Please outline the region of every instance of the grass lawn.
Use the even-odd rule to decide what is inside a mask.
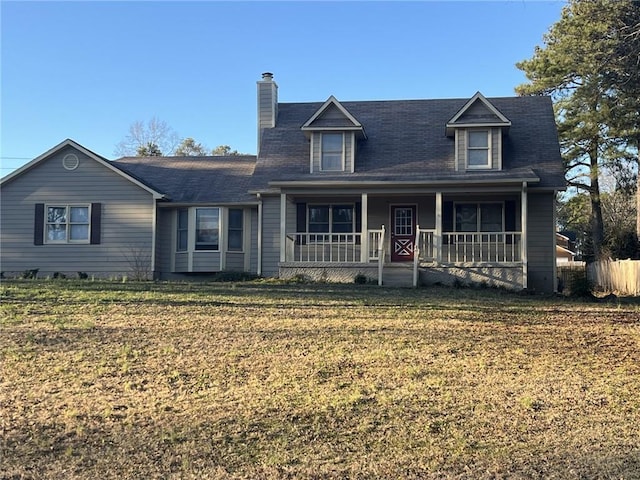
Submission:
[[[102,283],[86,281],[2,281],[0,291],[0,479],[42,478],[71,479],[342,479],[495,479],[640,479],[640,305],[634,302],[601,303],[546,297],[521,296],[493,290],[429,288],[414,290],[355,285]]]

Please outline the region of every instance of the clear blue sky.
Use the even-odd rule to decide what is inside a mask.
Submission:
[[[333,94],[339,101],[434,98],[469,98],[478,90],[486,96],[512,96],[515,86],[526,80],[514,63],[532,56],[535,46],[542,45],[542,36],[559,19],[564,0],[507,0],[491,2],[475,1],[353,2],[150,2],[1,2],[1,177],[69,137],[106,158],[114,158],[115,145],[124,138],[133,121],[147,121],[155,116],[169,124],[181,137],[191,137],[211,148],[224,143],[244,153],[256,152],[256,82],[264,71],[274,72],[281,102],[323,101]]]

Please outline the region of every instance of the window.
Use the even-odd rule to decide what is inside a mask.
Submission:
[[[243,251],[243,209],[229,209],[228,214],[228,251]]]
[[[343,171],[343,141],[344,137],[342,133],[322,133],[321,152],[321,170],[326,171]]]
[[[46,207],[45,228],[45,238],[47,243],[88,243],[90,238],[90,206],[51,205]]]
[[[487,130],[471,130],[467,132],[468,147],[467,145],[467,168],[490,168],[490,132]]]
[[[178,252],[187,251],[188,247],[188,209],[184,208],[177,211],[177,233],[176,246]]]
[[[219,208],[196,208],[196,239],[195,250],[219,250]]]
[[[502,203],[480,203],[478,204],[455,204],[455,232],[503,232],[503,207]]]
[[[352,233],[354,230],[354,209],[353,205],[310,205],[308,212],[308,231],[312,233]]]

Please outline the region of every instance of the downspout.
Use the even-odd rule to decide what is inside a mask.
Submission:
[[[558,191],[554,190],[553,200],[554,204],[553,209],[553,227],[552,231],[553,259],[553,292],[558,294],[558,283],[557,260],[557,247],[556,249],[557,242],[556,238],[557,222],[557,215],[556,202]]]
[[[155,265],[156,263],[156,247],[157,225],[157,208],[158,210],[157,200],[153,198],[152,230],[151,256],[150,268],[152,279],[156,279]]]
[[[260,276],[262,275],[262,227],[263,205],[262,198],[260,193],[257,193],[258,205],[258,216],[257,223],[258,221],[257,232],[257,275]]]
[[[522,182],[521,201],[521,250],[522,272],[523,277],[522,280],[522,287],[525,291],[528,287],[528,248],[527,241],[528,231],[527,227],[528,219],[528,207],[527,186],[527,182]]]

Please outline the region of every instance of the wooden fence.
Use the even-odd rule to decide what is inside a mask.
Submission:
[[[615,261],[607,260],[595,262],[586,266],[581,262],[575,262],[559,265],[557,269],[559,281],[570,291],[572,282],[582,274],[586,273],[587,278],[591,286],[596,290],[612,293],[619,295],[629,295],[636,296],[640,295],[640,260],[619,260]]]

